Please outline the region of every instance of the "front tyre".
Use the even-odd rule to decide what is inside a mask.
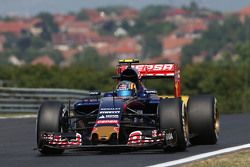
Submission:
[[[62,132],[63,127],[62,126],[62,119],[64,112],[63,113],[64,105],[59,102],[44,102],[40,107],[37,118],[37,131],[36,129],[37,135],[37,146],[39,151],[43,154],[60,154],[64,152],[64,150],[62,149],[58,149],[46,147],[41,137],[42,133],[45,132]]]
[[[162,99],[159,105],[159,111],[158,109],[160,120],[160,129],[163,130],[174,129],[174,130],[176,134],[176,144],[173,148],[173,146],[169,147],[170,146],[166,145],[162,148],[166,151],[183,151],[185,150],[187,146],[188,136],[188,132],[187,115],[185,111],[184,102],[180,99],[171,98],[167,99]]]

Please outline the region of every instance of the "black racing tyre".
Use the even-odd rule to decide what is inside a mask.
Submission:
[[[62,122],[63,111],[64,105],[59,102],[44,102],[40,107],[37,118],[37,125],[36,129],[37,135],[37,142],[38,150],[43,154],[60,154],[64,152],[64,150],[62,149],[57,149],[45,147],[43,142],[41,139],[41,132],[61,132],[62,130],[62,125],[61,120]]]
[[[217,102],[215,97],[210,95],[202,95],[198,96],[193,96],[189,98],[188,103],[187,109],[188,111],[189,125],[190,143],[194,145],[199,144],[216,144],[218,139],[219,131],[219,113],[217,109]]]
[[[185,109],[184,103],[181,99],[169,98],[168,99],[164,99],[160,101],[158,112],[159,112],[160,122],[160,129],[163,130],[169,129],[173,128],[175,130],[176,134],[177,142],[175,147],[171,147],[165,146],[162,148],[166,151],[183,151],[185,150],[187,146],[188,136],[188,132],[187,115]]]

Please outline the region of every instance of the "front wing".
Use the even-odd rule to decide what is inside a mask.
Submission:
[[[41,138],[43,145],[42,147],[54,148],[59,149],[71,149],[91,151],[95,151],[116,150],[138,150],[145,149],[162,148],[163,146],[174,147],[177,145],[177,137],[174,129],[167,129],[169,130],[161,131],[153,130],[151,134],[145,133],[142,131],[135,131],[130,134],[128,140],[126,144],[101,144],[93,145],[89,137],[82,135],[78,133],[57,133],[45,132],[41,133]]]

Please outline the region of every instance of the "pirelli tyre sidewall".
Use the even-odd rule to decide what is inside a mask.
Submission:
[[[219,134],[219,113],[217,109],[217,102],[215,97],[210,95],[202,95],[198,96],[191,96],[188,101],[188,106],[187,106],[189,122],[190,143],[194,145],[197,144],[216,144]]]
[[[45,147],[43,142],[41,139],[41,133],[44,132],[62,132],[62,128],[61,123],[62,117],[64,113],[63,108],[64,110],[64,105],[59,102],[49,102],[51,101],[43,103],[41,106],[40,106],[37,118],[37,123],[36,121],[37,127],[36,125],[37,144],[38,150],[43,154],[59,154],[63,153],[64,150],[62,149],[56,149]]]
[[[176,144],[174,147],[170,147],[166,145],[162,148],[166,151],[183,151],[186,149],[188,140],[187,115],[185,109],[185,107],[183,101],[179,98],[167,98],[169,99],[164,99],[160,102],[158,110],[159,115],[160,127],[161,130],[174,129],[175,132],[177,137]]]

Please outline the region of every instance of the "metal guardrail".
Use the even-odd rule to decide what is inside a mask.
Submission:
[[[80,90],[68,89],[49,89],[39,88],[35,89],[31,88],[10,88],[0,87],[0,113],[4,113],[25,112],[37,112],[41,103],[47,100],[52,100],[59,101],[63,103],[68,104],[69,100],[73,102],[77,100],[77,99],[81,99],[89,95],[89,91]]]

